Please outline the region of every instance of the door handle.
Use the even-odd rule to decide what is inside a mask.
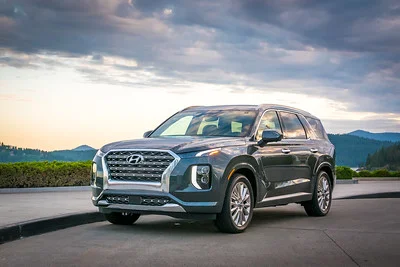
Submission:
[[[317,153],[318,151],[319,150],[315,148],[311,148],[310,151],[313,153]]]
[[[291,151],[292,150],[288,149],[283,148],[281,151],[283,152],[281,153],[287,154],[291,152]]]

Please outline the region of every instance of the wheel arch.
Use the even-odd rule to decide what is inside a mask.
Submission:
[[[327,162],[324,162],[320,164],[316,170],[315,175],[316,178],[320,172],[323,171],[327,173],[329,177],[330,182],[333,190],[334,186],[335,188],[336,178],[334,168],[331,164]]]
[[[226,169],[224,177],[228,181],[225,193],[231,181],[231,177],[235,174],[241,174],[245,176],[249,181],[252,187],[254,198],[254,207],[257,202],[257,198],[259,194],[258,192],[259,188],[259,178],[258,180],[259,175],[258,171],[257,162],[253,157],[249,156],[241,156],[232,160],[228,165]]]

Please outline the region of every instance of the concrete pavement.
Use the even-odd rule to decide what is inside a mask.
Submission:
[[[57,216],[76,213],[93,212],[98,211],[91,202],[91,193],[88,189],[84,191],[66,192],[65,191],[57,192],[18,193],[6,194],[0,194],[0,228],[8,225],[26,221],[40,219]]]
[[[293,204],[280,207],[259,209],[255,211],[252,223],[244,233],[235,235],[219,233],[210,221],[179,220],[163,216],[143,216],[132,226],[118,226],[103,222],[88,224],[44,234],[0,245],[0,266],[131,266],[398,266],[400,259],[398,248],[400,241],[400,199],[333,200],[331,213],[325,217],[308,217],[301,206]]]
[[[76,188],[72,191],[70,188],[48,189],[44,189],[41,191],[38,189],[27,190],[23,188],[22,193],[0,193],[0,228],[17,223],[33,220],[48,218],[70,214],[96,212],[97,208],[92,205],[91,198],[90,188],[86,187]],[[387,181],[383,182],[367,181],[369,182],[361,181],[357,184],[337,184],[334,191],[333,198],[336,199],[362,195],[393,192],[400,192],[400,181]],[[21,192],[19,190],[13,192]]]

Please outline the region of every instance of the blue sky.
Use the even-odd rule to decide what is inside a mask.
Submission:
[[[171,114],[189,105],[278,103],[290,105],[307,110],[321,118],[329,132],[342,133],[360,129],[376,132],[400,130],[400,3],[396,1],[300,1],[287,0],[273,1],[159,1],[137,0],[132,1],[78,0],[63,1],[49,0],[0,0],[0,140],[10,144],[47,149],[71,148],[83,143],[98,147],[113,140],[139,138],[144,131],[153,128]]]

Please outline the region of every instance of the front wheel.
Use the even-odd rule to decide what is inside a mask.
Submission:
[[[232,176],[232,180],[228,188],[227,193],[225,197],[223,208],[221,213],[217,215],[215,223],[218,229],[223,232],[232,233],[239,233],[244,231],[250,223],[253,213],[253,203],[254,199],[253,192],[251,185],[249,181],[245,175],[237,174]]]
[[[318,175],[316,186],[315,186],[312,200],[308,201],[303,204],[306,212],[310,216],[323,216],[327,215],[329,211],[331,206],[332,196],[332,189],[330,181],[329,176],[326,172],[321,171]]]
[[[105,217],[110,223],[120,225],[130,225],[137,221],[140,216],[140,214],[124,213],[118,213],[114,212],[112,213],[104,213]]]

